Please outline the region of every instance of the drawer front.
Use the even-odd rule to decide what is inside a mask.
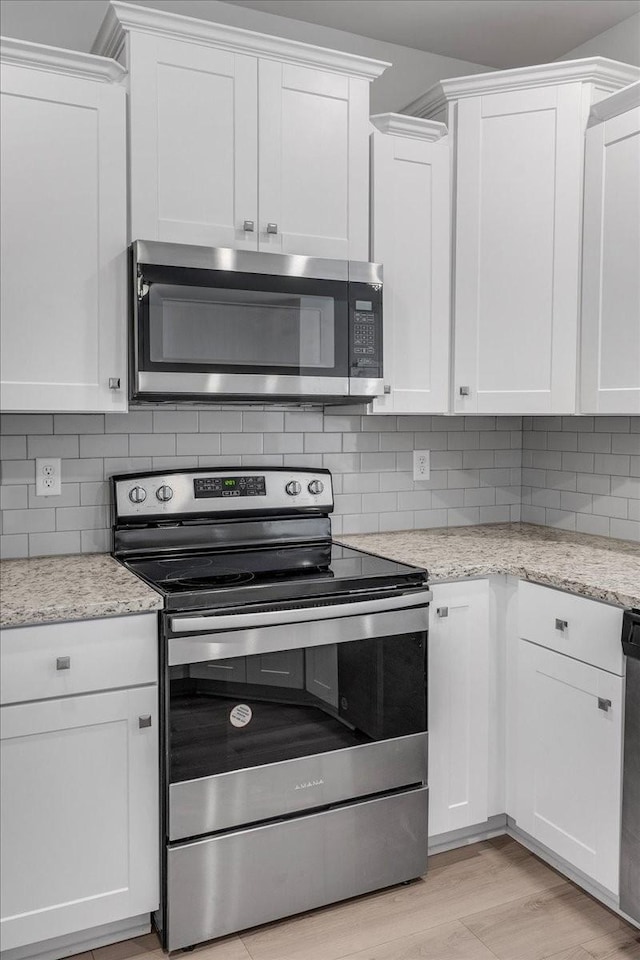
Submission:
[[[157,682],[158,676],[157,656],[158,644],[157,614],[131,616],[13,628],[2,631],[1,659],[0,702],[4,704],[61,697],[77,694]]]
[[[423,788],[291,819],[168,848],[167,866],[168,908],[167,950],[171,951],[372,891],[421,876],[427,869],[428,790]]]
[[[518,587],[518,629],[519,637],[618,675],[624,675],[624,657],[621,644],[622,609],[594,600],[521,580]]]

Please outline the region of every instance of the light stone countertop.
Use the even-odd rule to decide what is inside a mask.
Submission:
[[[510,575],[625,607],[640,607],[640,545],[631,542],[590,535],[572,533],[541,526],[512,523],[342,536],[335,538],[341,543],[402,562],[428,568],[431,583],[500,574]]]
[[[31,625],[61,621],[80,620],[139,613],[157,610],[162,607],[162,597],[150,587],[107,554],[86,554],[0,561],[0,626],[5,627]]]

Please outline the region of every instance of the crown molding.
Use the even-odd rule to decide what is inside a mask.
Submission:
[[[382,113],[370,117],[370,121],[381,133],[434,142],[446,136],[448,132],[447,126],[443,123],[419,117],[414,117],[396,113]]]
[[[570,61],[563,61],[444,80],[434,85],[421,96],[403,108],[403,112],[420,117],[430,116],[438,112],[452,100],[495,93],[512,92],[522,89],[580,82],[596,84],[599,88],[613,92],[640,79],[640,67],[600,57],[592,57]]]
[[[0,58],[2,63],[42,69],[64,75],[80,77],[100,82],[120,82],[126,75],[125,69],[112,59],[76,51],[63,49],[7,37],[0,37]]]
[[[613,118],[634,108],[640,107],[640,80],[623,88],[610,95],[592,106],[589,115],[588,127]]]
[[[117,57],[122,49],[126,34],[132,30],[225,49],[242,54],[252,53],[260,57],[281,60],[308,67],[318,67],[333,72],[371,81],[379,77],[390,64],[385,62],[269,35],[185,16],[112,0],[92,47],[92,52],[111,57]]]

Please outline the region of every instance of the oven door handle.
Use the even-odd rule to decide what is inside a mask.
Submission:
[[[333,619],[343,616],[374,614],[427,605],[432,598],[431,591],[425,590],[415,593],[363,601],[356,601],[324,606],[310,606],[296,609],[264,611],[254,613],[224,614],[204,616],[173,616],[170,620],[171,633],[178,634],[231,630],[236,629],[274,626],[282,624]]]

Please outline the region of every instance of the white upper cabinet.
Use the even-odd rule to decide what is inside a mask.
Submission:
[[[586,138],[583,254],[580,411],[586,414],[640,414],[640,82],[631,85],[603,100],[592,108]]]
[[[449,410],[450,281],[450,230],[449,143],[446,126],[442,123],[394,114],[384,114],[371,118],[375,128],[372,137],[372,259],[384,265],[384,373],[389,392],[373,402],[372,413],[443,413]]]
[[[116,411],[126,408],[126,121],[124,71],[115,61],[5,38],[1,44],[1,199],[2,316],[0,400],[3,410]],[[111,389],[110,382],[119,381],[119,388]]]
[[[386,69],[385,63],[222,25],[112,1],[93,50],[121,60],[130,71],[130,107],[131,239],[160,240],[326,257],[368,260],[368,143],[369,83]]]
[[[455,141],[454,411],[460,413],[505,414],[570,414],[575,412],[580,279],[584,137],[590,104],[639,77],[639,69],[597,57],[444,81],[406,109],[412,114],[446,119]]]

